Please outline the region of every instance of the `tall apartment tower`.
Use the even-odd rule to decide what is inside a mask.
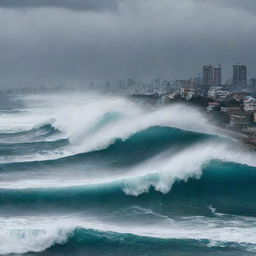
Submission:
[[[247,86],[247,67],[245,65],[239,64],[235,64],[237,65],[233,65],[233,85],[236,86],[243,86],[243,87]]]
[[[214,86],[221,86],[222,82],[222,68],[220,64],[219,66],[215,67],[214,68]]]
[[[215,86],[221,86],[222,80],[222,68],[220,65],[218,66],[207,65],[203,67],[203,83],[206,88],[209,88]]]

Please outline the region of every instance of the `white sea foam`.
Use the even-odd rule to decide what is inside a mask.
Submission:
[[[32,114],[29,119],[30,125],[37,112],[38,116],[34,120],[33,127],[44,124],[46,119],[56,128],[60,130],[69,138],[71,145],[51,151],[37,152],[30,155],[21,156],[1,157],[0,162],[32,161],[56,159],[75,154],[103,148],[110,144],[117,138],[125,139],[135,133],[152,126],[169,126],[188,130],[214,134],[219,132],[218,128],[213,127],[201,113],[187,106],[175,105],[158,109],[151,111],[142,107],[138,104],[122,98],[91,96],[84,96],[70,95],[70,97],[62,96],[39,96],[28,96],[23,100],[27,103],[27,108]],[[224,143],[210,141],[198,144],[177,153],[166,152],[130,169],[112,172],[106,169],[94,171],[91,175],[82,168],[71,172],[66,171],[64,175],[59,175],[64,170],[51,171],[43,173],[31,170],[9,173],[1,173],[0,188],[16,189],[33,188],[48,188],[78,186],[104,186],[112,183],[119,184],[126,194],[136,196],[147,192],[152,187],[165,194],[170,191],[174,182],[178,180],[186,181],[190,178],[201,178],[203,166],[214,159],[256,166],[255,154],[242,152],[239,148],[234,149],[229,147],[224,140]],[[119,112],[118,118],[101,123],[105,114]],[[43,113],[41,120],[38,123],[39,113]],[[21,117],[16,123],[22,124]]]
[[[18,158],[14,156],[13,159],[0,159],[3,162],[46,160],[59,158],[79,153],[105,148],[117,138],[125,139],[137,132],[152,126],[165,126],[218,135],[220,131],[208,123],[207,119],[198,111],[185,106],[177,105],[154,110],[145,109],[137,104],[124,99],[109,97],[102,98],[91,96],[82,96],[59,97],[53,96],[31,96],[24,99],[27,105],[26,113],[12,114],[12,118],[7,112],[1,116],[0,132],[9,132],[33,129],[48,121],[70,139],[70,145],[57,151],[32,154]],[[104,214],[104,217],[76,216],[52,217],[0,217],[0,254],[34,252],[42,251],[56,244],[66,243],[76,228],[91,229],[103,232],[112,232],[167,239],[185,239],[210,240],[209,246],[214,246],[218,243],[244,243],[256,246],[256,218],[230,216],[214,213],[215,218],[199,217],[178,218],[174,220],[156,213],[149,209],[136,208],[129,222],[123,221],[121,213],[118,223]],[[244,153],[238,148],[232,149],[224,142],[208,141],[190,147],[178,153],[166,152],[130,169],[119,170],[115,173],[105,169],[99,169],[91,173],[79,171],[75,174],[66,169],[64,176],[62,170],[53,170],[44,173],[27,170],[20,172],[0,173],[0,188],[14,189],[37,188],[49,188],[79,186],[102,186],[114,184],[119,184],[126,194],[136,196],[148,192],[151,187],[165,194],[170,191],[175,181],[180,180],[186,181],[190,178],[200,179],[204,165],[215,159],[249,165],[256,166],[255,154]],[[157,220],[151,224],[147,223],[137,222],[136,218],[138,214],[150,215]],[[119,117],[108,122],[101,122],[106,114],[119,112]]]
[[[91,102],[81,106],[77,105],[68,106],[60,110],[53,126],[67,134],[70,140],[71,144],[70,150],[76,152],[88,152],[105,148],[112,143],[117,138],[126,139],[135,133],[154,126],[162,126],[178,128],[191,131],[213,134],[219,134],[219,130],[210,124],[204,116],[198,111],[192,108],[182,105],[175,105],[153,110],[148,110],[143,108],[139,105],[122,98],[108,98],[104,99],[98,99],[94,102]],[[120,113],[120,118],[111,121],[96,130],[95,127],[107,113]]]
[[[186,149],[172,156],[168,156],[166,153],[159,156],[138,167],[135,172],[139,175],[124,181],[124,192],[127,194],[136,196],[149,191],[152,186],[155,190],[164,193],[168,193],[171,189],[175,181],[181,180],[186,181],[190,178],[199,179],[202,174],[203,166],[210,162],[212,160],[219,160],[227,162],[232,162],[240,164],[244,164],[252,166],[256,166],[256,159],[254,154],[244,153],[240,151],[235,151],[223,144],[210,143],[200,144]],[[155,174],[154,176],[147,174]]]
[[[212,160],[219,160],[227,162],[232,162],[256,167],[256,159],[254,154],[244,153],[238,151],[234,151],[226,145],[213,142],[204,143],[200,143],[175,154],[173,154],[167,151],[147,161],[132,168],[124,169],[120,168],[119,170],[112,171],[109,169],[96,167],[92,170],[86,171],[86,166],[78,166],[78,169],[74,169],[75,167],[57,170],[51,170],[44,172],[31,171],[0,173],[0,188],[4,189],[51,188],[82,186],[104,186],[119,185],[127,195],[137,196],[143,193],[147,193],[151,187],[164,194],[170,191],[175,181],[181,180],[186,181],[190,178],[200,179],[202,173],[203,167]]]
[[[156,217],[157,221],[151,224],[147,223],[141,223],[141,218],[139,226],[136,219],[136,214],[134,214],[134,220],[130,219],[129,223],[121,220],[117,224],[106,217],[72,216],[56,217],[16,217],[10,218],[4,217],[0,217],[0,254],[16,253],[37,252],[43,251],[56,244],[61,244],[66,243],[76,228],[94,230],[102,232],[111,232],[122,234],[131,234],[139,236],[167,239],[182,239],[205,240],[209,240],[209,246],[215,246],[221,242],[223,247],[228,243],[232,243],[247,244],[249,250],[256,244],[256,231],[255,218],[242,217],[236,216],[229,216],[212,218],[204,217],[181,217],[177,219],[162,218]],[[153,218],[155,213],[150,210],[137,214],[151,214]],[[105,233],[105,238],[109,236]],[[143,225],[143,230],[140,226]]]
[[[125,140],[135,133],[154,126],[162,126],[178,128],[186,130],[211,134],[222,134],[223,132],[219,129],[211,125],[202,113],[190,107],[182,105],[174,105],[157,109],[147,109],[138,104],[124,98],[112,97],[103,97],[92,95],[63,95],[31,96],[23,98],[23,100],[27,106],[27,112],[23,114],[1,116],[2,120],[0,127],[0,131],[10,130],[19,131],[36,128],[44,124],[49,123],[54,127],[62,132],[62,137],[69,139],[70,145],[61,149],[42,153],[38,152],[23,156],[12,156],[12,160],[6,156],[0,157],[0,163],[10,162],[37,161],[55,159],[89,151],[98,150],[105,148],[114,142],[118,138]],[[111,119],[107,122],[104,122],[104,117],[110,113],[114,113],[118,114],[118,118]]]

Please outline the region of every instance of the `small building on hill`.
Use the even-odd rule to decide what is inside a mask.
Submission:
[[[241,114],[232,114],[230,117],[230,126],[234,128],[246,128],[251,126],[251,122],[249,116],[245,114],[239,113]]]

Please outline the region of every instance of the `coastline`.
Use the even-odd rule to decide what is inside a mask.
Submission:
[[[248,150],[252,151],[256,151],[256,137],[251,136],[247,133],[243,131],[239,130],[229,129],[231,128],[219,126],[219,128],[223,130],[226,134],[240,142],[241,142],[241,144],[245,146]]]

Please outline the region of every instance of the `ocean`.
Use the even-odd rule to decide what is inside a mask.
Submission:
[[[166,106],[153,106],[141,101],[119,96],[101,96],[96,94],[78,93],[70,93],[22,95],[1,95],[0,100],[0,255],[80,256],[144,256],[148,255],[165,256],[247,256],[256,255],[256,155],[242,146],[237,140],[231,137],[223,130],[211,124],[206,115],[191,106],[177,104]]]

